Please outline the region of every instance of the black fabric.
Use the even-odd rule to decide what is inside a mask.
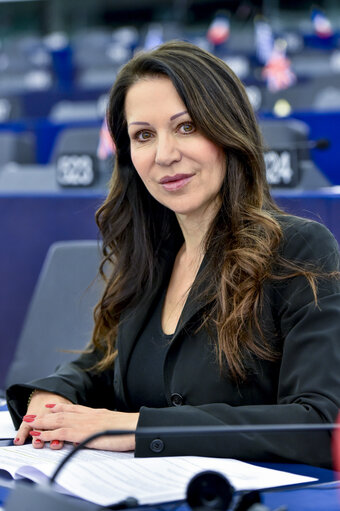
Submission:
[[[160,295],[156,303],[155,307],[151,309],[149,319],[139,338],[137,340],[131,354],[127,369],[126,378],[127,395],[131,411],[138,411],[141,406],[148,406],[158,408],[167,406],[164,388],[163,373],[163,367],[167,348],[173,336],[164,334],[161,327],[162,306],[163,306],[165,295],[165,289]]]
[[[197,332],[194,327],[202,316],[202,306],[189,295],[182,314],[181,321],[167,350],[163,370],[164,389],[168,406],[160,408],[142,406],[136,434],[136,456],[202,455],[238,458],[243,460],[299,462],[331,467],[331,438],[329,432],[307,433],[288,432],[284,433],[231,434],[226,437],[215,436],[172,438],[162,437],[163,447],[161,453],[154,449],[158,436],[139,437],[138,429],[145,426],[200,425],[243,424],[322,423],[335,421],[340,405],[340,282],[321,278],[318,284],[318,304],[314,302],[312,290],[304,278],[296,277],[282,281],[264,283],[262,313],[259,320],[269,342],[282,351],[282,357],[277,362],[268,362],[255,357],[247,361],[249,376],[247,380],[238,384],[229,379],[227,369],[222,375],[215,359],[213,346],[203,328]],[[126,372],[131,351],[143,328],[162,284],[138,305],[138,307],[126,314],[118,332],[117,344],[119,354],[113,369],[98,375],[86,372],[81,368],[90,366],[90,359],[83,356],[72,364],[64,366],[49,378],[32,382],[25,386],[13,386],[7,391],[8,405],[16,427],[25,413],[27,389],[36,387],[58,393],[80,404],[130,411],[126,388]],[[339,269],[339,250],[336,241],[327,229],[319,223],[283,215],[280,219],[284,234],[280,255],[291,260],[314,263],[327,271]],[[173,262],[165,258],[160,267],[165,279],[169,278]],[[181,395],[182,406],[174,406],[173,394]]]

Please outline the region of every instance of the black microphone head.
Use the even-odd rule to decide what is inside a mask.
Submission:
[[[315,140],[314,147],[315,148],[323,150],[324,149],[328,149],[330,146],[330,142],[328,139],[324,138],[320,138],[320,139]]]
[[[261,503],[261,499],[259,491],[255,490],[253,491],[245,492],[240,498],[236,506],[234,511],[265,511],[266,508],[263,507]]]
[[[233,497],[234,489],[226,477],[217,472],[211,471],[204,471],[193,477],[189,483],[187,489],[187,503],[193,510],[204,509],[211,509],[219,511],[225,511],[228,509]]]

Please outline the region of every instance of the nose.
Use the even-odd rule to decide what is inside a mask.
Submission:
[[[156,163],[161,166],[168,166],[175,162],[180,161],[181,157],[181,152],[175,137],[171,135],[167,136],[168,135],[158,135],[155,159]]]

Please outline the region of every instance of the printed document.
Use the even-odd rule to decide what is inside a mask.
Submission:
[[[213,470],[225,476],[236,490],[245,490],[269,488],[311,482],[316,479],[280,471],[259,467],[232,459],[200,457],[168,457],[134,458],[132,453],[118,453],[88,449],[84,449],[76,454],[63,468],[57,478],[56,490],[79,497],[103,506],[113,504],[130,497],[136,498],[140,505],[163,503],[185,499],[187,486],[192,477],[205,470]],[[27,478],[38,483],[46,482],[71,447],[67,445],[61,450],[52,450],[46,446],[42,449],[34,449],[31,444],[21,446],[0,447],[0,473],[3,469],[15,479]]]

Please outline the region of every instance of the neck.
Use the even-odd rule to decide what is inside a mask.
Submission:
[[[191,214],[186,215],[178,214],[176,216],[184,237],[184,244],[182,248],[183,252],[185,252],[187,258],[192,259],[202,259],[205,253],[204,242],[206,235],[215,216],[216,212],[216,204],[215,207],[208,210],[205,210],[199,214],[195,213],[195,215]]]

